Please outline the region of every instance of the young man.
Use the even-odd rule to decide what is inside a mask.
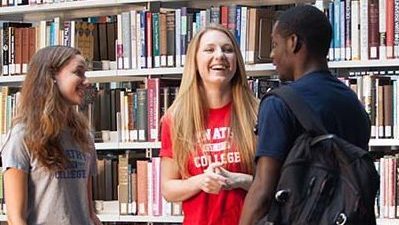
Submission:
[[[274,64],[281,80],[294,82],[289,84],[319,116],[327,130],[362,148],[367,149],[370,133],[370,124],[368,116],[354,92],[336,78],[329,72],[326,58],[331,40],[332,30],[330,23],[324,14],[313,6],[305,5],[292,8],[284,12],[275,23],[272,34],[272,41],[273,49],[271,55]],[[303,132],[303,128],[288,107],[278,97],[270,96],[261,103],[259,112],[258,143],[256,153],[256,174],[252,185],[246,197],[239,225],[251,225],[255,223],[268,213],[280,174],[282,165],[289,150],[293,145],[296,138]]]

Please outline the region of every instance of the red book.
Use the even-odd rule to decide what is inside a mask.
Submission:
[[[228,24],[229,12],[228,6],[221,6],[220,8],[221,13],[219,14],[221,14],[220,21],[222,26],[226,28],[228,28]]]

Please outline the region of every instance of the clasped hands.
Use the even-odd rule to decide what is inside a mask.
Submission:
[[[206,193],[217,194],[222,190],[230,190],[241,187],[241,173],[237,173],[231,172],[223,168],[223,163],[211,163],[208,167],[203,174],[199,175],[200,179],[199,180],[199,188]]]

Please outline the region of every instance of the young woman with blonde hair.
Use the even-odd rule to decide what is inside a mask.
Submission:
[[[96,215],[92,203],[92,185],[91,178],[96,172],[96,155],[94,144],[86,118],[76,110],[76,106],[82,103],[85,89],[87,88],[88,82],[85,76],[86,68],[86,63],[80,52],[74,48],[62,46],[53,46],[41,49],[32,57],[27,75],[23,83],[16,116],[6,141],[2,148],[2,163],[4,174],[5,200],[7,207],[8,222],[10,225],[41,224],[73,225],[82,224],[101,224]]]
[[[249,88],[246,76],[244,63],[240,51],[233,35],[226,29],[217,25],[211,25],[202,29],[194,36],[189,45],[182,79],[178,95],[162,120],[162,131],[161,135],[162,145],[160,154],[162,158],[161,165],[162,177],[161,181],[162,193],[168,201],[183,201],[184,220],[183,224],[211,224],[226,225],[237,224],[239,219],[246,192],[252,181],[254,152],[256,144],[256,140],[253,131],[256,121],[258,102]]]

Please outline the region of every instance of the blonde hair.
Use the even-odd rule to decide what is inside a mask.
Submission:
[[[71,128],[72,136],[84,151],[91,151],[91,143],[89,135],[89,126],[86,118],[71,105],[67,103],[62,96],[57,86],[54,82],[54,77],[62,68],[68,64],[73,57],[81,54],[78,50],[74,48],[63,46],[51,46],[39,50],[31,59],[28,72],[22,86],[21,93],[20,102],[18,106],[17,114],[12,124],[22,123],[25,129],[24,140],[28,149],[38,160],[44,167],[51,171],[55,171],[64,169],[69,161],[60,145],[61,137],[61,131],[66,128]]]
[[[189,45],[180,87],[177,97],[167,113],[171,115],[172,119],[171,133],[173,150],[175,159],[182,177],[189,177],[187,166],[189,156],[193,153],[194,147],[201,140],[197,140],[197,134],[204,131],[205,127],[208,108],[200,75],[199,76],[196,60],[196,56],[202,36],[209,31],[219,31],[227,35],[233,44],[234,52],[237,57],[237,70],[231,81],[232,91],[232,101],[231,128],[233,135],[233,145],[235,145],[240,153],[241,163],[241,168],[248,173],[253,174],[254,168],[254,155],[256,144],[256,138],[253,129],[255,125],[257,116],[258,101],[254,96],[249,87],[246,76],[245,67],[239,48],[232,34],[226,29],[219,25],[211,25],[202,29],[194,36]]]

